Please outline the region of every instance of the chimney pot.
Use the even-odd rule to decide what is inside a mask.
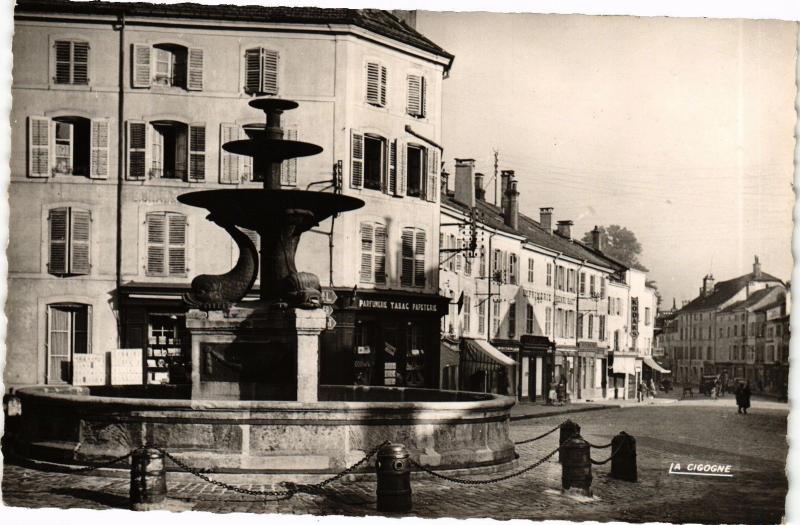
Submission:
[[[475,206],[475,195],[474,166],[474,159],[455,159],[455,200],[471,208]]]
[[[553,231],[552,227],[552,223],[553,207],[544,207],[540,209],[540,225],[548,234],[552,235]]]
[[[507,207],[504,211],[504,216],[505,224],[515,230],[518,230],[519,224],[519,193],[517,190],[517,181],[511,178],[506,195],[506,201]]]
[[[755,278],[759,278],[762,276],[761,267],[757,254],[754,258],[753,271],[753,275]]]
[[[440,180],[440,193],[442,198],[447,196],[448,187],[449,179],[449,173],[443,170],[440,175],[441,179]]]
[[[571,239],[571,228],[573,224],[573,220],[562,220],[557,222],[557,234],[565,238]]]
[[[514,170],[501,170],[501,192],[500,197],[501,201],[500,206],[502,214],[505,216],[508,207],[507,194],[510,184],[510,182],[514,177]]]
[[[485,200],[485,190],[483,186],[484,182],[484,175],[481,173],[475,173],[475,192],[476,200],[481,200],[481,201]]]
[[[592,248],[596,251],[602,251],[602,241],[601,232],[598,226],[596,224],[591,233],[592,241]]]

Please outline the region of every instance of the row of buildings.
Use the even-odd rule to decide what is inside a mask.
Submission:
[[[785,396],[788,386],[790,323],[790,293],[787,285],[778,278],[763,271],[756,256],[751,272],[722,282],[715,282],[713,275],[705,275],[698,296],[681,307],[664,313],[660,323],[657,348],[663,349],[665,363],[673,369],[675,380],[680,383],[699,384],[704,376],[719,375],[726,383],[733,380],[748,380],[754,391]]]
[[[246,104],[256,92],[296,100],[301,106],[283,116],[286,135],[323,146],[323,154],[284,163],[283,187],[338,192],[365,200],[363,209],[327,220],[305,235],[296,257],[303,270],[314,272],[337,295],[332,314],[336,327],[323,333],[321,344],[321,383],[395,385],[491,390],[539,400],[553,379],[573,398],[631,397],[643,366],[651,366],[656,299],[643,274],[604,255],[598,234],[590,247],[572,238],[571,221],[553,222],[553,209],[543,208],[538,221],[519,213],[518,181],[512,172],[503,172],[503,201],[496,206],[485,201],[482,178],[470,160],[457,160],[452,182],[442,170],[441,122],[442,86],[455,58],[391,12],[374,10],[173,5],[42,0],[20,0],[14,12],[10,224],[5,385],[70,383],[73,356],[119,348],[142,348],[145,382],[184,382],[188,358],[183,295],[194,275],[228,271],[238,255],[233,241],[198,210],[178,204],[177,196],[190,190],[260,186],[252,164],[221,149],[224,143],[258,129],[262,116]]]

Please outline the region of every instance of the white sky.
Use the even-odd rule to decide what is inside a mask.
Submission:
[[[634,231],[643,246],[642,260],[657,281],[666,302],[694,297],[705,273],[711,271],[719,281],[750,271],[754,254],[759,254],[763,270],[788,281],[791,275],[792,194],[795,112],[795,24],[791,22],[564,15],[420,12],[417,29],[456,56],[450,77],[443,84],[443,144],[451,173],[453,157],[475,157],[478,171],[493,172],[492,148],[500,150],[500,169],[515,169],[520,182],[521,210],[537,219],[539,206],[554,206],[555,220],[573,219],[578,238],[596,224],[620,224]]]

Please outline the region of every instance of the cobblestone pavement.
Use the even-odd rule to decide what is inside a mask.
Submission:
[[[592,443],[605,444],[622,429],[637,438],[639,483],[629,483],[608,478],[609,464],[593,467],[593,499],[580,501],[560,494],[561,467],[554,458],[526,474],[497,484],[468,486],[454,484],[422,474],[412,480],[414,510],[411,515],[428,518],[453,517],[589,520],[733,523],[780,523],[788,484],[784,474],[784,462],[788,449],[785,438],[787,410],[757,410],[746,416],[737,415],[731,403],[706,406],[686,405],[646,406],[571,414],[569,418],[581,425],[583,436]],[[379,514],[375,509],[375,481],[341,481],[331,485],[327,496],[299,494],[288,500],[272,501],[232,493],[200,481],[169,483],[172,508],[210,511],[358,516]],[[9,506],[75,508],[123,508],[127,507],[128,480],[46,472],[6,464],[2,483],[4,503]],[[734,478],[721,478],[669,475],[670,463],[709,462],[731,464]],[[534,437],[562,422],[565,415],[512,422],[512,437],[517,440]],[[520,457],[516,470],[522,469],[555,449],[557,432],[541,440],[517,447]],[[609,449],[592,450],[593,459],[601,460],[608,457]],[[504,474],[475,476],[483,480]],[[270,488],[253,485],[245,486],[256,489]]]

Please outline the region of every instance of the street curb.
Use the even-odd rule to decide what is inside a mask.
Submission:
[[[583,412],[619,408],[623,408],[623,405],[617,405],[610,404],[606,405],[589,406],[568,410],[555,411],[542,413],[526,414],[514,416],[510,416],[510,422],[528,419],[544,418],[554,416],[564,415]]]

